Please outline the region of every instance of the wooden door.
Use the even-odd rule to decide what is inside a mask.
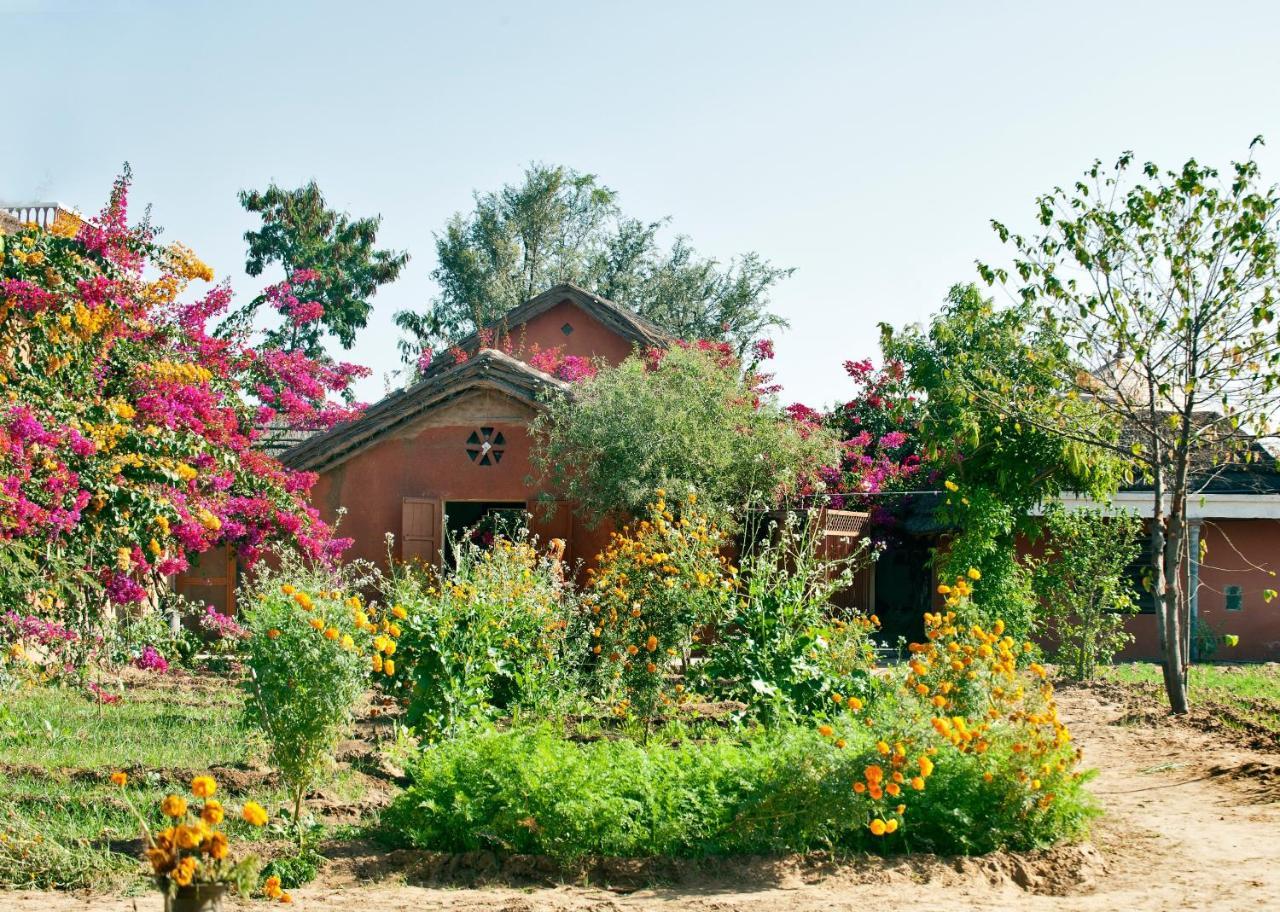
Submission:
[[[440,560],[442,515],[440,499],[407,497],[402,500],[401,558],[405,561],[416,560],[434,567],[439,567]]]
[[[199,606],[211,605],[219,612],[228,616],[235,616],[236,562],[234,552],[226,546],[221,546],[191,557],[189,570],[177,576],[175,583],[176,592]]]

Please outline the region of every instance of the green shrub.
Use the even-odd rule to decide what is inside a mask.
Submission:
[[[362,697],[374,668],[388,676],[395,674],[394,660],[381,657],[395,651],[393,622],[378,620],[372,606],[365,607],[358,596],[349,594],[359,565],[351,565],[346,576],[324,568],[306,566],[287,558],[281,570],[261,572],[244,601],[248,606],[244,614],[251,634],[245,645],[245,658],[250,671],[245,706],[246,720],[261,731],[268,741],[271,764],[281,773],[293,798],[293,820],[301,841],[302,831],[300,818],[302,798],[319,775],[332,763],[332,752],[349,725],[356,702]]]
[[[771,398],[756,391],[735,356],[698,347],[674,346],[665,352],[634,356],[576,384],[573,395],[555,399],[530,428],[538,443],[531,452],[536,469],[546,477],[549,489],[563,492],[566,498],[580,505],[580,515],[591,525],[606,517],[623,520],[641,515],[660,487],[676,498],[695,490],[723,523],[726,511],[773,506],[780,498],[794,492],[822,466],[839,464],[840,451],[834,433],[824,429],[807,429],[790,419]]]
[[[440,738],[469,722],[523,710],[550,712],[574,687],[583,647],[570,636],[576,605],[572,589],[562,581],[556,561],[537,550],[536,541],[521,530],[512,538],[498,537],[486,548],[469,539],[454,542],[455,568],[443,578],[406,567],[395,574],[385,594],[402,630],[396,649],[403,670],[395,686],[397,694],[408,701],[408,722],[429,739]]]
[[[869,672],[876,658],[869,634],[876,624],[871,616],[844,614],[830,602],[833,595],[851,584],[854,567],[864,559],[862,551],[840,560],[825,559],[820,552],[821,534],[813,525],[790,513],[781,523],[771,524],[762,540],[747,551],[741,563],[742,585],[712,643],[706,649],[706,661],[696,666],[698,692],[748,703],[752,717],[768,721],[786,715],[811,715],[827,707],[834,694],[866,696],[869,689]]]
[[[1056,504],[1045,513],[1047,536],[1044,559],[1035,566],[1034,588],[1044,608],[1047,623],[1057,645],[1052,657],[1064,674],[1079,681],[1093,678],[1099,664],[1106,664],[1134,638],[1125,629],[1126,620],[1139,609],[1127,571],[1140,554],[1141,521],[1133,511],[1067,510]]]

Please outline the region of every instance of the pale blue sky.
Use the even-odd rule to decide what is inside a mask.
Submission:
[[[1191,155],[1223,166],[1261,132],[1276,146],[1259,154],[1267,177],[1280,180],[1280,4],[1215,2],[935,3],[566,3],[57,2],[53,0],[1,0],[0,199],[52,198],[96,212],[123,160],[133,163],[136,203],[151,203],[167,237],[189,243],[245,296],[261,284],[243,275],[243,231],[252,224],[234,199],[238,189],[317,179],[332,203],[355,214],[383,214],[382,242],[414,255],[403,278],[376,296],[374,318],[348,357],[382,371],[396,365],[394,310],[424,305],[433,294],[434,232],[479,189],[516,179],[527,162],[541,159],[596,173],[619,192],[624,210],[641,217],[670,216],[701,252],[723,258],[751,249],[798,272],[776,292],[775,306],[793,325],[778,341],[777,368],[788,398],[821,404],[845,397],[842,360],[876,354],[877,323],[921,320],[936,307],[951,282],[974,279],[974,257],[1000,257],[989,218],[1028,227],[1034,195],[1127,148],[1170,167]],[[360,392],[372,400],[382,391],[376,374]]]

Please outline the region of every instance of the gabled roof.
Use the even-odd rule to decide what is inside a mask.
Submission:
[[[474,389],[493,389],[536,408],[541,407],[542,395],[548,391],[567,391],[568,384],[500,351],[483,349],[460,364],[446,364],[444,369],[433,373],[408,388],[393,392],[367,409],[359,419],[340,425],[306,440],[285,452],[281,457],[282,463],[294,469],[320,471],[342,462],[431,409],[449,402]]]
[[[496,334],[506,334],[513,328],[525,323],[542,313],[567,300],[630,342],[646,347],[666,348],[676,341],[675,337],[657,325],[626,307],[590,292],[572,283],[561,283],[550,288],[507,312],[503,317],[486,327],[486,331]],[[468,353],[480,348],[481,332],[477,331],[459,340],[454,346]]]

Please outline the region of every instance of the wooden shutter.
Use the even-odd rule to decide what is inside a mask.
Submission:
[[[441,505],[439,499],[407,497],[402,502],[401,557],[407,561],[416,559],[432,566],[439,567],[441,540]]]
[[[188,570],[176,576],[174,591],[200,605],[211,605],[219,612],[228,616],[234,616],[236,612],[235,592],[237,569],[235,553],[230,547],[220,546],[200,554],[191,556]]]

